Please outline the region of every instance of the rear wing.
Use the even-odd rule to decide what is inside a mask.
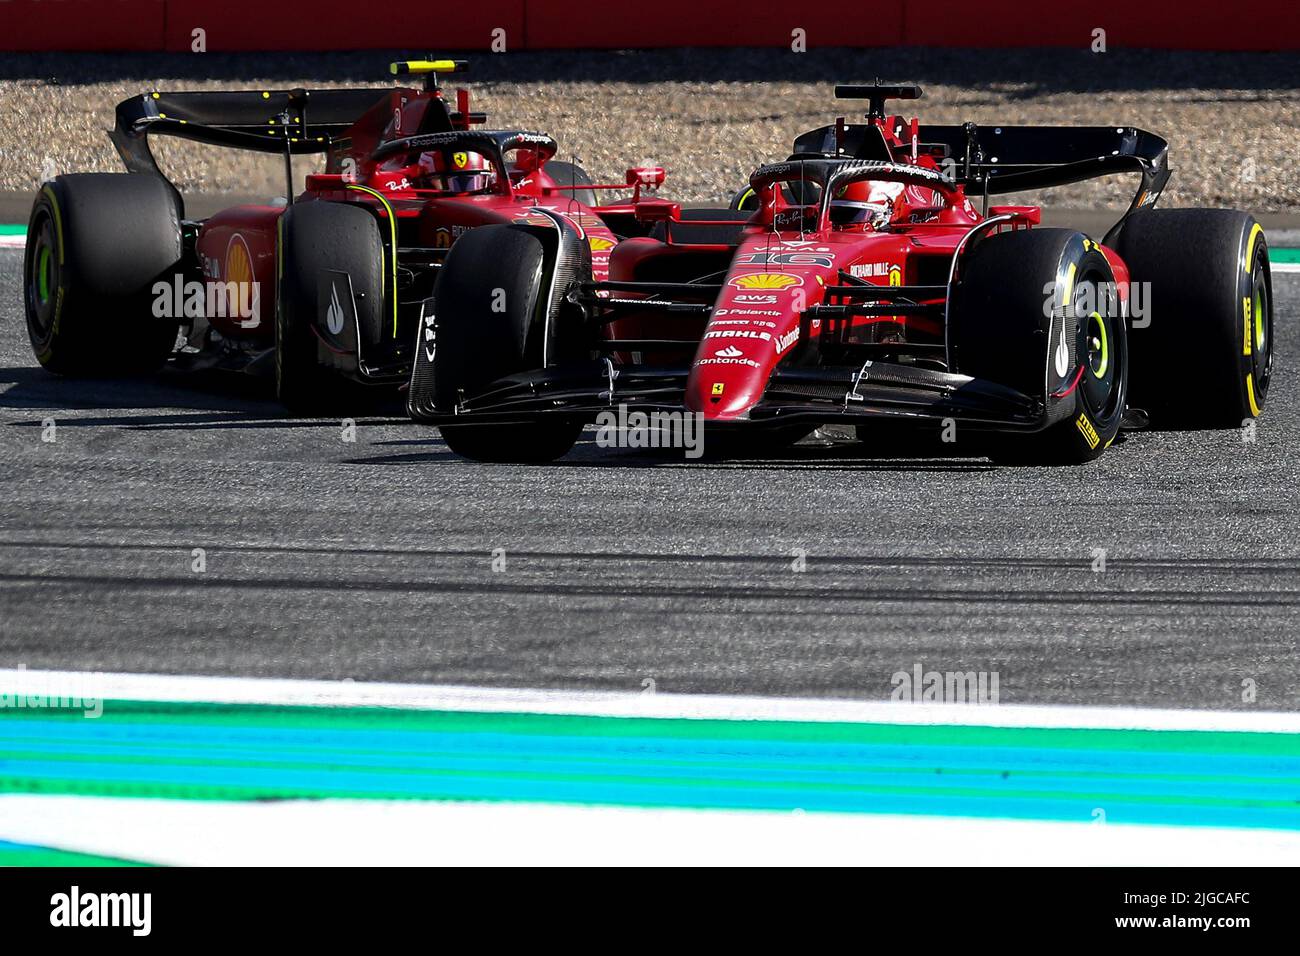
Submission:
[[[1138,208],[1155,204],[1170,175],[1167,159],[1168,144],[1163,138],[1139,128],[1115,126],[1097,127],[978,126],[969,123],[959,126],[918,126],[916,149],[920,155],[929,155],[971,196],[986,196],[1059,186],[1118,173],[1138,172],[1142,180],[1123,219]],[[899,161],[875,124],[835,124],[804,133],[795,140],[795,155],[833,156],[883,161]],[[902,148],[911,155],[910,131],[900,118],[897,132],[906,145]]]
[[[395,87],[368,89],[338,89],[271,91],[148,93],[123,101],[116,108],[116,125],[109,135],[129,172],[161,173],[149,147],[148,136],[167,135],[213,145],[263,152],[300,154],[326,152],[336,137],[394,92]]]

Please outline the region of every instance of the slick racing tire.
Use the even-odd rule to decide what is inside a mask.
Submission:
[[[962,264],[962,279],[953,293],[950,330],[958,372],[1005,385],[1044,402],[1048,425],[1037,433],[992,435],[989,452],[996,462],[1011,464],[1079,464],[1099,457],[1117,436],[1125,409],[1128,361],[1125,319],[1115,294],[1112,269],[1097,243],[1077,232],[1063,229],[1032,229],[998,233],[976,243]]]
[[[545,163],[544,170],[557,186],[578,186],[591,185],[594,181],[580,165],[562,161],[552,160]],[[559,197],[569,196],[585,206],[592,207],[598,204],[595,190],[587,189],[564,189]]]
[[[59,176],[43,185],[36,197],[29,222],[24,259],[24,300],[27,330],[36,358],[44,368],[61,375],[111,376],[152,372],[164,363],[175,346],[180,320],[155,317],[153,286],[159,280],[172,287],[172,272],[179,269],[183,254],[180,198],[160,175],[93,173]]]
[[[275,334],[276,397],[290,411],[299,414],[325,414],[358,397],[358,388],[322,359],[334,352],[349,352],[394,335],[391,303],[385,301],[383,242],[376,217],[363,206],[313,200],[291,205],[279,220],[279,247]],[[336,293],[341,288],[345,297],[350,286],[351,308]],[[334,342],[332,320],[343,324]]]
[[[545,255],[542,241],[526,227],[495,225],[480,227],[462,236],[453,246],[435,285],[433,308],[436,319],[436,345],[433,360],[435,406],[449,410],[500,378],[539,366],[542,361]],[[443,425],[439,430],[451,451],[477,461],[532,463],[550,462],[568,453],[581,433],[584,423],[565,418],[545,417],[525,423],[482,423]]]
[[[1238,427],[1261,414],[1267,399],[1273,367],[1273,305],[1268,247],[1261,226],[1247,213],[1215,209],[1140,210],[1122,224],[1114,247],[1130,269],[1131,297],[1136,295],[1142,315],[1133,314],[1129,338],[1132,355],[1131,404],[1148,412],[1153,427],[1194,428]]]
[[[818,186],[796,180],[784,183],[782,187],[785,201],[791,204],[810,204],[818,202]],[[758,207],[758,196],[752,186],[746,185],[736,192],[730,201],[728,208],[733,211],[756,211]]]

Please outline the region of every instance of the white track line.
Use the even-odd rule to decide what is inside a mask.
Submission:
[[[371,706],[468,712],[508,712],[559,715],[951,725],[1005,727],[1184,730],[1300,733],[1300,714],[1275,712],[1164,710],[1100,706],[982,705],[907,703],[882,701],[566,690],[550,690],[256,678],[75,672],[0,669],[0,703],[9,703],[3,695],[39,695],[99,699],[350,707]]]
[[[847,814],[706,811],[491,803],[335,800],[240,803],[92,797],[0,795],[0,839],[170,865],[475,865],[877,865],[900,866],[965,865],[1286,865],[1300,855],[1300,834],[1290,832]]]

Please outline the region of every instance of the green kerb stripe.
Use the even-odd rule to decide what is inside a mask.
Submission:
[[[190,704],[107,701],[98,720],[68,710],[10,709],[0,711],[0,791],[219,800],[348,798],[504,801],[600,805],[889,813],[1087,821],[1101,807],[1109,821],[1300,829],[1300,734],[1068,729],[748,720],[632,718],[360,708]]]

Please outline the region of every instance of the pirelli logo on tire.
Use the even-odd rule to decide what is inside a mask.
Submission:
[[[1076,426],[1087,442],[1090,449],[1096,449],[1100,441],[1100,439],[1091,421],[1085,413],[1081,413],[1076,420]]]

